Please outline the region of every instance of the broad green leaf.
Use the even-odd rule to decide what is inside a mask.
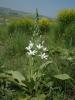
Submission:
[[[12,78],[19,83],[19,84],[24,86],[25,85],[21,82],[26,80],[25,79],[25,78],[20,72],[16,71],[8,71],[5,73],[11,77],[9,78]]]
[[[72,78],[67,74],[60,74],[58,75],[54,75],[54,78],[61,80],[67,80]]]
[[[9,76],[4,73],[0,73],[0,79],[5,79]]]

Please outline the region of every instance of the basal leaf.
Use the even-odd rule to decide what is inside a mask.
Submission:
[[[25,78],[20,72],[16,71],[8,71],[6,72],[8,76],[9,75],[13,80],[14,78],[14,82],[15,81],[21,85],[25,86],[24,85],[22,81],[25,81]]]
[[[60,74],[58,75],[54,75],[54,78],[61,80],[68,80],[72,78],[67,74]]]

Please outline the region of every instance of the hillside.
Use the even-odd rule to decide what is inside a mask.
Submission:
[[[29,17],[30,18],[34,18],[34,14],[26,12],[18,11],[17,10],[13,10],[10,8],[8,8],[0,7],[0,25],[7,24],[9,24],[11,20],[15,20],[15,19],[27,17],[28,18]]]
[[[16,17],[20,17],[31,16],[32,18],[33,14],[31,13],[25,12],[14,10],[13,10],[10,8],[8,8],[0,7],[0,16],[7,16],[5,17],[9,16],[12,17],[10,16]]]

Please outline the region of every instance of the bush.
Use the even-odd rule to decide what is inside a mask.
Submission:
[[[65,30],[65,39],[68,47],[69,45],[70,47],[73,46],[75,46],[75,23],[73,23],[69,25]]]
[[[60,33],[64,33],[64,31],[68,25],[72,23],[73,22],[75,22],[75,9],[65,9],[61,11],[60,11],[57,17],[58,22],[59,20],[60,28]]]
[[[31,19],[26,19],[28,18],[24,19],[20,19],[13,22],[9,25],[8,29],[9,33],[13,33],[16,32],[14,33],[19,32],[24,33],[22,32],[29,34],[33,33],[34,29],[34,24],[35,24],[33,20]],[[49,19],[45,18],[43,18],[39,20],[39,26],[41,33],[44,33],[49,32],[50,28],[50,26],[49,28],[50,23]]]
[[[45,18],[43,18],[39,20],[39,25],[41,33],[44,33],[49,32],[49,28],[50,22],[49,24],[49,19]]]
[[[65,9],[61,11],[60,11],[58,15],[58,20],[63,24],[69,24],[74,21],[75,21],[75,9]]]
[[[34,24],[33,23],[32,19],[20,19],[16,21],[15,21],[9,25],[9,29],[8,27],[9,33],[19,32],[20,32],[24,33],[22,32],[27,33],[32,33]]]

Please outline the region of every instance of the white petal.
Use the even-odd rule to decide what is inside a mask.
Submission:
[[[30,41],[29,46],[32,48],[34,44],[34,43],[31,42],[33,41]]]
[[[35,50],[31,51],[30,49],[29,52],[26,53],[29,55],[34,55],[38,52]]]
[[[46,46],[44,49],[43,47],[43,51],[47,51],[47,50]]]
[[[39,55],[41,58],[42,59],[47,59],[48,58],[48,54],[47,56],[44,52],[43,54]]]
[[[39,49],[41,49],[43,46],[40,44],[39,43],[36,47]]]
[[[28,50],[30,50],[32,48],[29,46],[25,48]]]

